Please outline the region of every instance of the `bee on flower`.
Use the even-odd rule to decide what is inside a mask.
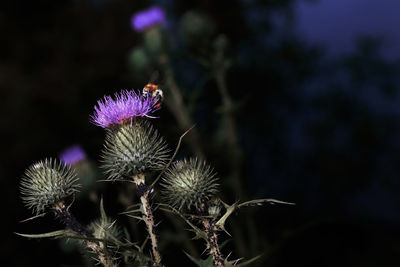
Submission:
[[[161,106],[161,102],[162,102],[164,97],[162,89],[157,85],[153,83],[149,83],[145,85],[142,91],[143,97],[149,97],[149,96],[156,99],[157,101],[156,108],[160,108]]]

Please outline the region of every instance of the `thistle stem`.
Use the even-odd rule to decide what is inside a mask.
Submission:
[[[60,202],[55,205],[54,210],[56,213],[56,217],[70,229],[75,232],[85,237],[92,237],[92,234],[80,223],[78,221],[72,214],[68,209],[63,202]],[[107,257],[106,252],[102,249],[98,243],[88,240],[84,240],[86,246],[94,252],[97,256],[99,261],[106,267],[118,267],[111,258]]]
[[[225,140],[229,150],[231,169],[231,175],[234,183],[232,183],[235,194],[237,194],[238,198],[241,199],[245,197],[244,189],[242,183],[241,171],[242,165],[242,152],[238,140],[237,131],[237,127],[233,107],[233,101],[228,89],[226,77],[226,69],[224,65],[224,50],[225,49],[221,48],[216,51],[213,63],[213,67],[212,71],[215,78],[216,83],[218,91],[222,100],[223,115],[224,117],[223,124],[223,128],[225,132]]]
[[[180,89],[176,81],[172,70],[169,65],[169,61],[168,56],[165,55],[164,59],[161,65],[163,74],[165,78],[165,82],[168,87],[168,91],[171,97],[166,98],[165,102],[167,106],[170,110],[176,119],[181,129],[188,129],[194,124],[190,116],[190,113],[187,107],[184,103],[182,94]],[[199,133],[197,129],[193,129],[187,139],[188,144],[194,153],[200,158],[204,158],[203,150],[200,144],[200,137]]]
[[[212,72],[214,76],[219,93],[222,100],[223,114],[223,128],[225,132],[226,145],[228,146],[228,150],[230,169],[230,176],[232,179],[232,189],[238,199],[245,199],[247,198],[243,181],[242,172],[243,162],[242,164],[243,154],[238,141],[237,128],[233,106],[233,100],[229,92],[227,84],[225,62],[224,63],[225,54],[225,50],[223,47],[219,47],[216,51],[214,56]],[[247,250],[244,240],[242,229],[238,224],[233,224],[233,228],[235,245],[241,255],[247,255]],[[258,236],[256,235],[251,238],[253,245],[258,242]],[[254,224],[252,218],[248,216],[247,221],[248,224]]]
[[[154,219],[149,201],[149,193],[150,193],[145,184],[145,175],[143,174],[133,175],[133,180],[136,186],[140,199],[142,206],[142,217],[147,227],[147,229],[150,239],[152,248],[152,252],[155,260],[154,266],[161,266],[161,256],[158,250],[158,243],[157,238],[155,232],[155,228]]]
[[[209,250],[210,255],[212,255],[214,264],[218,267],[223,267],[225,266],[225,262],[219,248],[218,239],[217,234],[215,229],[208,219],[204,218],[206,219],[202,219],[202,223],[205,229],[206,234],[207,234]]]

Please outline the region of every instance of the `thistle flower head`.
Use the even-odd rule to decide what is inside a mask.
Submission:
[[[97,102],[97,106],[94,107],[95,111],[91,118],[92,122],[96,125],[105,128],[109,127],[113,125],[119,125],[132,120],[137,117],[150,117],[150,114],[157,110],[160,107],[156,104],[158,103],[158,99],[151,96],[143,97],[133,91],[122,90],[120,93],[116,93],[114,99],[109,96],[105,96],[104,99]]]
[[[82,147],[78,145],[74,145],[65,149],[60,153],[59,157],[62,162],[67,165],[72,165],[77,163],[85,159],[86,158],[86,154]]]
[[[156,25],[162,24],[165,20],[165,14],[163,10],[161,8],[157,7],[151,7],[151,8],[138,12],[133,15],[131,20],[131,24],[134,30],[139,32]]]
[[[35,213],[38,214],[55,205],[61,201],[77,192],[79,185],[76,184],[77,178],[73,170],[69,166],[52,159],[46,159],[30,166],[25,173],[22,179],[20,188],[24,204]]]
[[[162,195],[164,200],[173,207],[182,210],[189,210],[194,207],[199,208],[201,203],[205,203],[217,193],[217,179],[214,172],[211,167],[204,162],[193,158],[188,160],[178,161],[173,164],[162,179]]]
[[[129,124],[124,124],[120,127],[116,129],[110,130],[107,133],[105,144],[102,155],[103,159],[103,164],[102,166],[110,180],[114,180],[123,179],[138,174],[150,171],[159,170],[163,168],[168,158],[168,149],[165,141],[151,125],[149,122],[138,119]]]

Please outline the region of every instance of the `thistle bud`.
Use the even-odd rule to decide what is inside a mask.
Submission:
[[[207,165],[204,161],[199,161],[196,159],[192,159],[188,160],[184,159],[185,160],[175,162],[166,173],[162,180],[162,194],[165,201],[172,206],[180,210],[189,210],[194,207],[198,209],[216,194],[218,190],[217,191],[218,184],[216,183],[217,179],[214,172],[211,167]]]
[[[68,166],[53,159],[46,160],[34,164],[26,171],[24,176],[21,181],[21,186],[20,188],[24,204],[35,213],[38,214],[49,208],[53,207],[58,203],[71,196],[78,191],[79,185],[76,184],[77,179],[75,172]]]
[[[103,217],[91,223],[88,227],[88,228],[92,233],[94,238],[109,241],[115,242],[115,240],[121,240],[123,235],[121,228],[113,221],[109,218],[107,217]],[[100,242],[100,246],[103,250],[104,248],[104,242]]]
[[[217,217],[220,215],[221,211],[221,204],[217,201],[212,201],[214,202],[210,204],[208,208],[208,213],[210,216]]]
[[[138,119],[130,123],[122,124],[119,128],[110,129],[107,133],[104,150],[102,154],[103,160],[102,166],[109,180],[117,180],[143,173],[151,171],[160,170],[164,167],[168,158],[168,149],[165,141],[151,125],[149,122]]]

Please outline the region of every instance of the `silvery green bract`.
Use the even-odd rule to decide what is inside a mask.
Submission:
[[[74,171],[68,166],[53,159],[46,159],[30,166],[26,171],[21,181],[21,188],[22,199],[25,205],[37,214],[44,212],[47,208],[51,208],[56,204],[71,196],[78,191],[79,184],[78,186],[76,183],[78,179]]]

